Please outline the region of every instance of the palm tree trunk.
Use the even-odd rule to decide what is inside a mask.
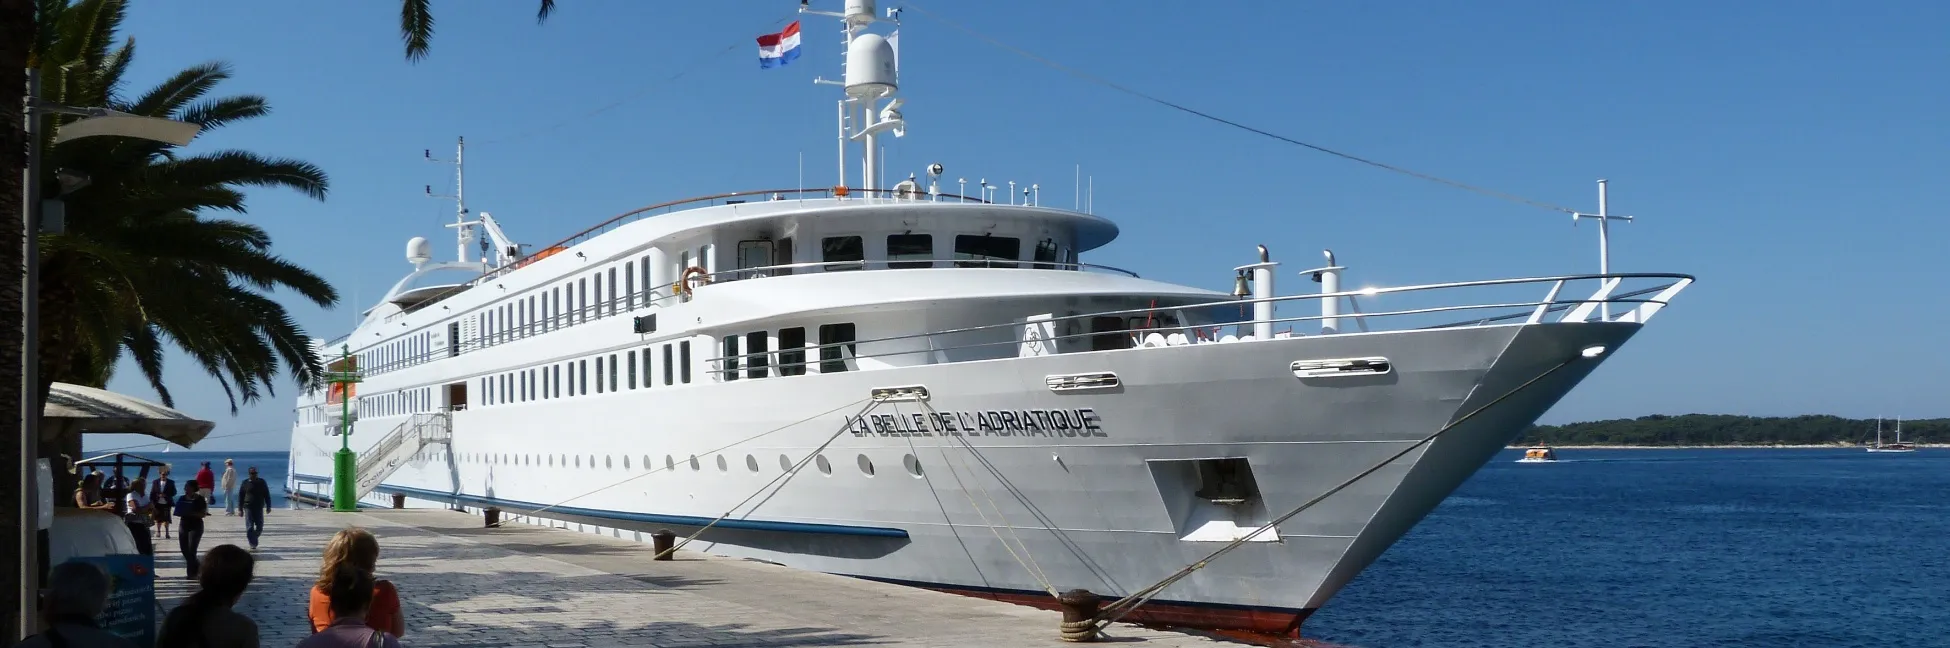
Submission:
[[[15,481],[20,460],[20,426],[22,418],[22,353],[24,338],[23,287],[24,278],[23,219],[23,180],[26,152],[23,116],[27,69],[36,32],[35,0],[0,0],[0,428],[0,476]],[[20,573],[20,530],[14,525],[21,521],[18,490],[10,483],[0,499],[0,518],[6,531],[0,534],[0,643],[12,643],[33,620],[19,618],[21,579],[33,575]]]

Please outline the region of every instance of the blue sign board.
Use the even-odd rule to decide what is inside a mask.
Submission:
[[[101,620],[105,629],[133,642],[138,646],[153,646],[155,641],[156,611],[154,557],[141,555],[114,555],[106,556],[75,557],[70,560],[98,565],[108,573],[111,581],[111,594]]]

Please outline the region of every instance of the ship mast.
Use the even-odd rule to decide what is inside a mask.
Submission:
[[[877,22],[898,24],[899,8],[890,8],[885,19],[877,16],[874,0],[846,0],[843,12],[813,11],[803,1],[799,13],[841,18],[845,48],[843,82],[815,77],[814,84],[842,85],[847,98],[839,101],[838,125],[839,169],[838,187],[845,188],[847,181],[846,164],[849,141],[863,143],[861,187],[870,195],[878,188],[878,179],[884,173],[880,139],[883,133],[891,132],[895,138],[903,137],[905,124],[900,109],[905,100],[894,96],[898,89],[897,70],[897,29],[889,38],[870,32],[866,28]]]

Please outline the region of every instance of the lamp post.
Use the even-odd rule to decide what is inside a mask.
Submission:
[[[24,224],[23,330],[20,439],[21,464],[17,467],[20,517],[19,595],[19,638],[35,634],[40,562],[39,527],[38,449],[41,406],[38,383],[39,275],[39,241],[44,207],[40,193],[40,117],[47,114],[79,116],[83,118],[63,126],[52,142],[57,143],[91,136],[120,136],[151,140],[183,147],[201,131],[198,124],[134,115],[101,108],[72,107],[39,100],[40,80],[38,70],[29,69],[28,91],[23,113],[24,131],[28,144],[28,158],[24,173],[22,216]]]

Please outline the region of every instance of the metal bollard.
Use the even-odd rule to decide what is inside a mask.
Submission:
[[[392,508],[397,509],[404,509],[405,507],[406,495],[396,493],[392,495]]]
[[[489,507],[483,510],[486,528],[494,528],[500,526],[500,510],[496,507]]]
[[[1085,589],[1073,589],[1061,594],[1058,599],[1063,615],[1060,627],[1060,638],[1067,642],[1095,642],[1101,639],[1095,620],[1099,612],[1102,601],[1101,597]]]
[[[674,533],[668,530],[660,530],[652,534],[653,548],[656,553],[654,560],[663,561],[673,560],[673,549],[675,537]]]

